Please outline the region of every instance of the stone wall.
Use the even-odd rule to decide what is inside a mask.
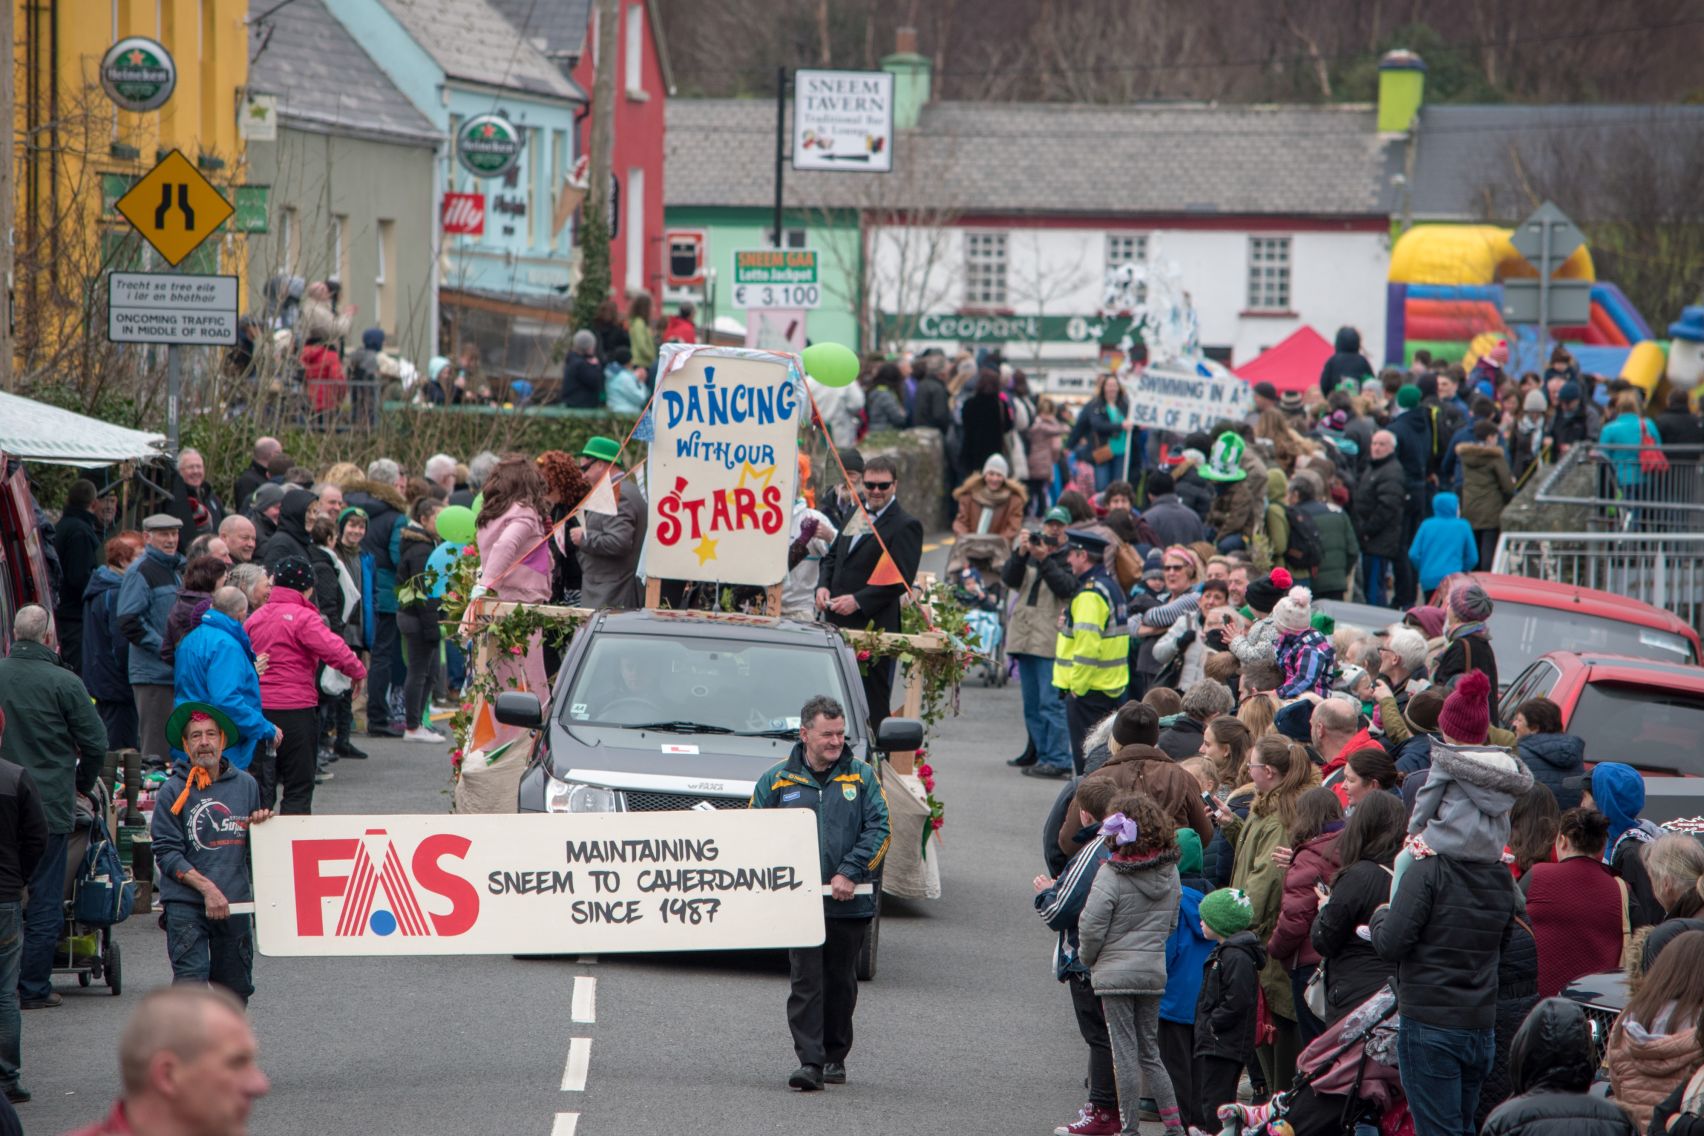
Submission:
[[[1587,505],[1556,503],[1540,503],[1537,499],[1538,489],[1550,476],[1555,466],[1547,465],[1534,470],[1516,496],[1504,509],[1501,527],[1504,532],[1587,532],[1590,528],[1589,520],[1594,514],[1593,508]],[[1592,497],[1598,492],[1596,467],[1590,463],[1581,463],[1572,466],[1552,489],[1554,495],[1569,497]]]
[[[886,431],[868,436],[857,448],[866,460],[879,454],[892,458],[898,466],[899,501],[907,512],[923,521],[925,533],[934,533],[946,527],[943,513],[945,462],[941,434],[930,428],[913,428],[901,431]],[[818,493],[823,493],[840,479],[838,464],[819,446],[813,448],[813,475]]]

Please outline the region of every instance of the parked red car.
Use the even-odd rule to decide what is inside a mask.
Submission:
[[[1603,591],[1519,576],[1489,573],[1472,573],[1467,576],[1487,592],[1494,606],[1489,626],[1501,676],[1514,676],[1547,651],[1560,645],[1574,651],[1618,654],[1678,664],[1697,665],[1703,652],[1698,632],[1675,615],[1650,604]]]
[[[1505,688],[1499,708],[1503,721],[1510,721],[1521,702],[1544,696],[1560,706],[1565,730],[1584,739],[1588,764],[1615,760],[1631,765],[1645,775],[1647,799],[1644,815],[1658,823],[1704,814],[1704,667],[1596,652],[1550,651],[1524,669]]]

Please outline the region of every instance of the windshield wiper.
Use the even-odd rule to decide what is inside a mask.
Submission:
[[[757,737],[772,738],[782,740],[796,741],[799,737],[799,729],[776,728],[762,730],[737,732],[737,736],[746,737]]]
[[[640,730],[654,730],[662,732],[713,734],[731,734],[735,732],[731,728],[684,720],[675,720],[621,726],[621,728]]]

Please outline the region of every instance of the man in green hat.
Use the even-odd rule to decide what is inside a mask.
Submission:
[[[646,532],[647,502],[632,478],[618,466],[621,445],[609,437],[594,436],[585,443],[580,454],[581,469],[593,491],[582,513],[580,526],[568,530],[569,539],[577,546],[582,573],[582,604],[589,609],[637,608],[642,603],[636,571]],[[614,511],[603,511],[594,503],[601,497],[607,501],[611,495],[599,493],[600,482],[607,476],[611,482],[615,504]]]
[[[1246,444],[1240,434],[1227,430],[1215,439],[1207,464],[1199,469],[1199,476],[1215,485],[1216,495],[1205,519],[1207,526],[1212,529],[1218,551],[1227,552],[1247,549],[1257,520],[1262,515],[1255,497],[1246,482],[1248,470],[1242,465]]]
[[[218,983],[246,1002],[252,994],[252,914],[233,914],[233,903],[253,903],[249,863],[249,826],[270,819],[255,779],[223,758],[225,748],[240,737],[236,726],[224,711],[208,703],[185,701],[172,710],[166,729],[169,744],[186,755],[159,791],[151,825],[152,843],[166,923],[168,952],[176,983]]]

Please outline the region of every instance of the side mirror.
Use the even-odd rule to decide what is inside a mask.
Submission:
[[[914,751],[922,748],[924,740],[924,728],[922,722],[911,718],[891,717],[882,721],[877,729],[876,748],[884,753]]]
[[[502,724],[529,729],[539,728],[543,723],[543,709],[536,694],[524,691],[506,691],[497,696],[493,709],[495,719]]]

